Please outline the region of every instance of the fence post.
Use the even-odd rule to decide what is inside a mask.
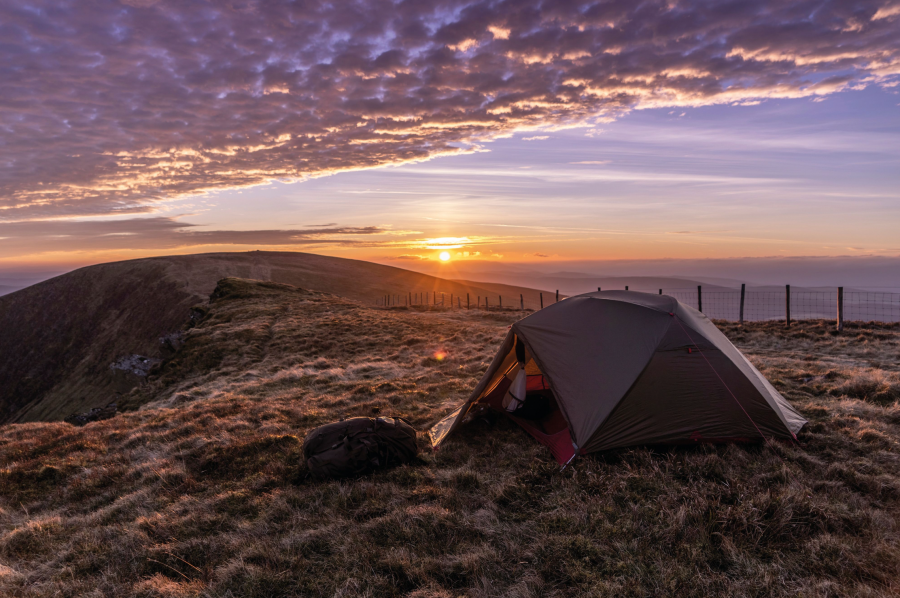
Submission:
[[[556,302],[559,302],[559,291],[557,288],[556,293]]]
[[[485,310],[489,310],[489,305],[488,296],[485,296]]]
[[[786,328],[790,327],[791,320],[790,303],[790,285],[786,285],[786,302],[785,306],[786,312]]]
[[[441,304],[443,308],[445,305],[445,297],[443,292],[442,294],[442,302]]]
[[[499,295],[499,307],[501,311],[502,309],[502,295]]]
[[[837,330],[842,332],[843,328],[844,315],[843,292],[843,287],[838,287],[837,300]]]
[[[458,308],[459,309],[461,309],[461,297],[457,296]]]
[[[627,291],[629,290],[629,286],[627,284],[625,287],[626,292]]]
[[[470,309],[470,296],[468,292],[467,293],[467,310]]]
[[[433,306],[435,306],[437,305],[436,300],[436,294],[437,294],[436,292],[432,294],[433,304]]]
[[[520,310],[524,311],[524,301],[523,294],[520,294]]]
[[[698,311],[703,312],[702,305],[702,289],[701,285],[698,285],[697,290],[698,288]]]
[[[408,305],[412,306],[412,297],[411,290],[408,294]]]
[[[739,325],[743,326],[744,320],[745,291],[745,284],[742,282],[740,295],[739,318]]]
[[[597,287],[597,291],[600,292],[601,292],[601,287]]]
[[[663,291],[660,287],[659,291],[659,295],[662,295],[663,293]]]
[[[543,309],[543,302],[542,293],[539,293],[540,297],[540,309]]]

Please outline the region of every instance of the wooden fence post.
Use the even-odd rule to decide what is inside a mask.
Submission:
[[[442,295],[442,301],[441,305],[442,307],[445,306],[445,297],[443,292]]]
[[[745,284],[742,282],[740,296],[739,319],[739,325],[743,326],[744,322],[744,316],[745,294]]]
[[[468,292],[467,293],[467,310],[470,309],[470,296]]]
[[[659,295],[662,295],[663,293],[663,291],[660,287],[659,291]]]
[[[559,291],[557,288],[556,293],[556,302],[559,302]]]
[[[499,295],[499,307],[501,311],[502,309],[502,295]]]
[[[520,310],[523,311],[524,311],[524,301],[523,294],[520,294]]]
[[[487,310],[489,309],[489,305],[488,296],[486,296],[485,299],[485,310]]]
[[[698,311],[703,312],[702,305],[702,289],[701,285],[698,285],[697,290],[698,288]]]
[[[453,300],[453,294],[451,293],[450,307],[452,308]]]
[[[629,290],[629,286],[627,284],[625,287],[626,292],[627,291]]]
[[[844,314],[843,287],[838,287],[837,300],[837,331],[843,331]]]
[[[789,328],[791,323],[790,300],[790,285],[786,285],[786,301],[785,305],[786,321],[786,327]]]
[[[601,292],[601,287],[598,287],[597,290],[599,292]]]
[[[408,305],[412,306],[412,297],[411,290],[408,294]]]
[[[539,293],[540,297],[540,309],[543,309],[543,302],[542,293]]]

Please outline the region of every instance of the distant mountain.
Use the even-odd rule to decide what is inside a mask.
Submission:
[[[218,280],[228,276],[284,283],[311,290],[325,292],[372,304],[389,294],[401,305],[411,297],[431,303],[443,301],[449,306],[451,294],[464,299],[467,292],[473,305],[488,296],[492,306],[499,302],[498,292],[474,284],[450,281],[394,267],[353,260],[302,253],[272,252],[250,252],[161,257],[95,265],[70,272],[0,297],[0,415],[0,423],[56,420],[124,399],[135,376],[128,373],[138,361],[124,359],[121,371],[113,371],[111,364],[134,354],[150,358],[149,365],[162,356],[160,338],[183,328],[188,322],[192,305],[206,304]],[[515,287],[508,290],[510,306],[524,293],[531,307],[538,306],[538,291]]]

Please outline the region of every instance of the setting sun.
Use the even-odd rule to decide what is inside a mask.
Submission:
[[[450,256],[449,252],[444,251],[439,254],[439,259],[442,261],[449,261],[451,256]]]

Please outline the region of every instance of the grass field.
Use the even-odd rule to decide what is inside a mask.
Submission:
[[[62,423],[17,424],[0,427],[0,593],[5,596],[523,596],[895,596],[900,590],[900,332],[853,327],[834,335],[830,323],[722,325],[724,331],[811,423],[799,435],[801,445],[694,446],[668,449],[638,448],[585,457],[561,473],[547,450],[505,419],[475,421],[437,452],[424,449],[417,463],[353,480],[319,482],[306,475],[301,456],[301,442],[308,429],[344,416],[402,414],[422,431],[467,397],[517,314],[372,307],[283,285],[229,279],[221,284],[206,319],[189,331],[184,348],[128,400],[142,409],[79,428]]]

